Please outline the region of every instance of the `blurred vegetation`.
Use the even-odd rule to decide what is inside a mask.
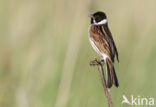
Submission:
[[[154,0],[147,1],[147,0],[138,1],[134,0],[119,0],[117,1],[99,0],[25,0],[1,0],[0,3],[0,77],[0,107],[106,107],[107,103],[101,82],[99,74],[96,67],[89,67],[89,61],[98,56],[92,48],[88,39],[88,27],[90,23],[89,14],[99,10],[106,12],[108,17],[109,25],[118,49],[119,53],[120,62],[115,64],[116,71],[119,79],[120,87],[118,88],[113,87],[111,90],[111,95],[113,103],[116,107],[126,107],[127,105],[121,105],[122,95],[130,96],[131,95],[145,97],[152,97],[156,98],[156,86],[155,81],[156,71],[156,57],[155,59],[156,51],[156,11],[156,1]]]

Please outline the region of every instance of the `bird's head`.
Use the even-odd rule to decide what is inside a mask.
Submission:
[[[91,24],[98,25],[107,24],[107,18],[105,13],[100,11],[99,11],[95,13],[90,15],[91,20]]]

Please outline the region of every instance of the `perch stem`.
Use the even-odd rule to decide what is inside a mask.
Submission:
[[[94,61],[91,61],[90,65],[92,66],[96,66],[94,65],[98,66],[98,70],[99,70],[102,82],[102,83],[104,90],[107,100],[109,107],[113,107],[113,106],[109,92],[107,87],[104,73],[103,66],[103,61],[100,61],[96,59],[92,60]]]

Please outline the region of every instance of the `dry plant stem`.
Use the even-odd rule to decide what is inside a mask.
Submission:
[[[94,60],[90,62],[91,67],[92,66],[96,66],[94,65],[98,66],[98,70],[99,70],[102,82],[102,83],[104,90],[107,100],[109,107],[113,107],[111,99],[109,93],[106,83],[104,74],[103,65],[103,61],[100,61],[96,59],[94,59]]]

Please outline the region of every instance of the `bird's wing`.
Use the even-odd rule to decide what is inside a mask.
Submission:
[[[101,53],[106,54],[111,60],[114,59],[112,53],[108,42],[102,35],[102,34],[96,32],[95,34],[95,32],[91,32],[91,36],[94,43],[97,47]]]
[[[107,26],[97,26],[94,31],[94,32],[91,33],[93,40],[95,44],[101,52],[105,53],[112,61],[113,62],[114,62],[114,58],[116,54],[117,58],[118,61],[118,52],[113,39],[111,33],[108,28]]]
[[[116,56],[118,61],[119,61],[118,54],[118,52],[114,41],[111,33],[108,27],[109,26],[101,26],[101,30],[105,39],[107,39],[108,42],[111,50],[112,51],[113,59],[114,59],[115,54]],[[114,60],[112,60],[113,61],[114,63]]]

